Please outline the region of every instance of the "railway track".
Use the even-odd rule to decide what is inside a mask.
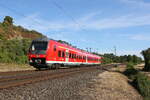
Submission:
[[[17,86],[33,83],[45,80],[59,78],[72,75],[77,73],[81,73],[89,71],[99,70],[104,69],[104,70],[110,68],[114,66],[114,64],[110,65],[107,65],[99,67],[98,66],[92,67],[85,67],[75,68],[63,69],[53,70],[37,71],[27,71],[11,72],[6,72],[0,73],[0,89],[3,89]]]

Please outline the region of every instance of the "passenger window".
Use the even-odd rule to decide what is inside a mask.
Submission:
[[[71,53],[69,53],[69,58],[71,58]]]
[[[73,60],[73,54],[71,52],[71,57]]]
[[[58,53],[58,57],[61,57],[61,51],[59,49]]]
[[[74,56],[76,60],[76,53]]]
[[[54,51],[56,51],[56,45],[54,45]]]
[[[72,54],[72,58],[74,59],[74,54]]]
[[[63,50],[62,55],[62,57],[65,57],[65,54]]]

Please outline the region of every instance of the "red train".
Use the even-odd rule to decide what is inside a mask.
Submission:
[[[30,65],[33,66],[38,69],[45,68],[57,68],[61,66],[69,65],[69,66],[73,65],[77,66],[78,65],[85,65],[100,64],[101,62],[102,57],[100,57],[96,55],[90,53],[83,50],[78,49],[72,46],[62,43],[59,42],[51,39],[45,38],[41,38],[33,40],[31,46],[30,45],[28,56]]]

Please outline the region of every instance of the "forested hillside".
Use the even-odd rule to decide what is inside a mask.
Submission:
[[[32,40],[36,38],[43,37],[43,35],[42,34],[38,32],[33,30],[29,30],[24,28],[20,26],[13,25],[13,18],[9,17],[11,16],[6,16],[4,19],[4,21],[0,23],[0,62],[5,63],[18,63],[20,64],[27,63],[27,55],[26,57],[28,49],[28,48]]]

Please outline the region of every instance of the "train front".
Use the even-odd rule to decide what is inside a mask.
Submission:
[[[50,41],[46,38],[42,38],[34,40],[33,40],[30,46],[28,55],[29,63],[32,67],[33,66],[38,69],[45,68],[47,68],[46,59],[47,52],[48,46],[48,42]]]

